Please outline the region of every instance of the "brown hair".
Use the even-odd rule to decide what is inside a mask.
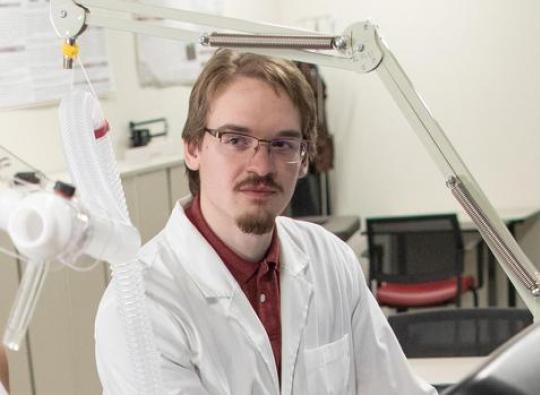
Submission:
[[[190,143],[201,144],[205,131],[207,115],[210,107],[210,102],[217,93],[228,85],[237,77],[241,76],[255,78],[267,82],[276,90],[281,89],[285,91],[300,113],[302,134],[309,144],[308,154],[313,157],[317,130],[317,117],[316,104],[312,89],[301,72],[294,63],[280,59],[267,57],[250,53],[241,53],[226,49],[218,49],[205,66],[194,85],[190,96],[188,114],[183,130],[182,135],[185,144]],[[186,168],[190,190],[193,196],[199,193],[200,186],[199,172]]]

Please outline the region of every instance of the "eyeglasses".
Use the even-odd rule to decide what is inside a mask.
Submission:
[[[204,128],[205,131],[219,140],[226,154],[236,157],[248,156],[251,149],[255,150],[253,154],[258,151],[261,143],[266,143],[270,154],[276,159],[282,162],[290,164],[295,164],[302,161],[307,151],[308,143],[303,139],[292,137],[281,137],[269,140],[263,139],[229,130],[225,128],[220,128],[214,129]]]

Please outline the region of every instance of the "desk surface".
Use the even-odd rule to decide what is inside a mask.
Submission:
[[[346,242],[360,227],[360,219],[356,216],[335,216],[309,216],[297,217],[296,219],[314,223],[320,225]]]
[[[503,222],[507,224],[513,223],[517,223],[525,221],[531,218],[540,213],[540,207],[514,207],[510,208],[506,208],[496,209],[497,213]],[[465,231],[475,230],[476,226],[473,222],[471,218],[464,212],[458,212],[458,220],[460,224],[461,229]]]
[[[536,206],[532,207],[518,207],[496,208],[497,213],[503,222],[507,224],[524,222],[532,218],[540,213],[540,206]],[[476,230],[476,226],[467,213],[463,211],[456,211],[458,221],[462,230],[467,231]],[[442,210],[439,212],[421,212],[423,213],[415,212],[405,212],[401,214],[391,215],[371,215],[367,217],[375,217],[396,216],[394,217],[405,216],[432,215],[444,213],[451,213],[452,209],[446,211]],[[366,234],[365,230],[361,233]]]
[[[489,357],[455,357],[453,358],[414,358],[408,359],[412,369],[415,374],[429,383],[434,385],[447,384],[453,384],[460,381],[481,366]]]

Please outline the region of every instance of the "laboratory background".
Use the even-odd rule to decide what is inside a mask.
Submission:
[[[293,2],[281,0],[226,0],[206,2],[168,0],[149,3],[218,13],[225,16],[340,34],[350,24],[368,19],[378,25],[380,33],[495,209],[513,227],[512,231],[524,251],[537,268],[540,263],[540,132],[540,49],[535,40],[540,34],[540,3],[533,0],[508,1],[502,0],[366,0],[350,1],[298,0]],[[463,210],[446,187],[445,180],[376,74],[318,67],[326,88],[326,120],[334,145],[333,168],[323,175],[328,187],[315,190],[327,204],[320,214],[343,220],[338,226],[349,227],[346,239],[369,278],[370,257],[367,224],[369,218],[454,214],[463,219]],[[184,76],[174,75],[161,58],[155,70],[149,72],[143,62],[161,54],[153,41],[124,32],[98,29],[89,55],[81,45],[81,58],[95,56],[94,71],[102,105],[109,123],[130,214],[145,242],[155,235],[165,223],[176,200],[188,193],[182,158],[181,132],[188,108],[192,68],[186,68]],[[95,368],[93,330],[97,305],[110,277],[108,266],[100,263],[83,273],[58,266],[49,274],[21,351],[8,353],[11,394],[96,394],[102,392]],[[39,70],[41,55],[32,52],[21,64],[0,63],[0,114],[0,145],[55,179],[67,179],[67,170],[60,138],[57,99],[43,96],[44,100],[10,102],[11,89],[7,79],[16,68],[31,68],[32,76],[46,76],[48,65]],[[477,287],[478,307],[526,308],[518,296],[511,296],[511,287],[498,264],[489,265],[488,251],[482,249],[477,233],[464,231],[464,275],[471,275],[478,286],[479,251],[483,250],[482,287]],[[24,266],[17,259],[0,253],[0,331],[4,327]],[[145,129],[156,135],[148,144],[134,148],[130,130]],[[460,299],[462,309],[474,307],[472,293],[465,292]],[[0,21],[6,24],[13,16],[0,0]],[[12,249],[8,236],[0,231],[0,246]],[[435,371],[433,384],[457,379],[440,378]],[[0,25],[0,49],[7,45]],[[386,315],[396,314],[396,308],[383,307]],[[418,368],[421,375],[433,375],[420,364]],[[481,362],[473,359],[470,370]],[[464,219],[462,228],[471,229]]]

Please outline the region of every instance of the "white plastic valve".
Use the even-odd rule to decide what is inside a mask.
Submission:
[[[13,188],[8,188],[0,190],[0,230],[8,231],[8,224],[12,213],[14,212],[24,196],[23,192]]]
[[[77,220],[76,212],[66,199],[55,194],[44,192],[37,192],[29,195],[20,201],[15,210],[9,218],[8,231],[16,248],[31,260],[48,261],[56,258],[65,251],[72,240]]]
[[[133,259],[140,247],[141,240],[138,230],[130,224],[117,221],[111,221],[111,219],[97,216],[91,216],[87,238],[83,252],[97,259],[104,260],[115,263]]]

